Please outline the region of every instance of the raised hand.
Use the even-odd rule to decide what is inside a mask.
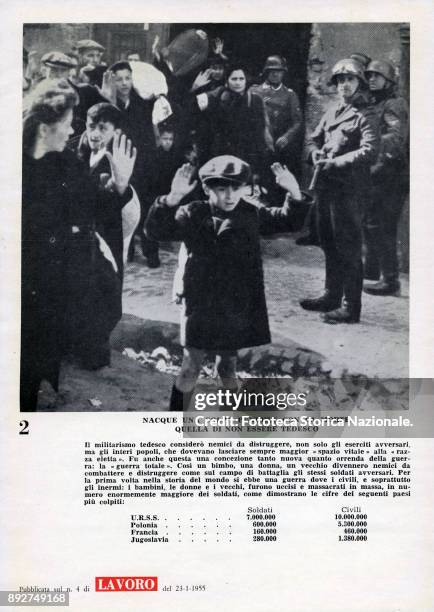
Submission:
[[[217,37],[213,41],[213,50],[216,55],[220,55],[222,58],[227,59],[227,56],[223,54],[224,42],[223,40]]]
[[[195,168],[190,164],[183,164],[177,171],[172,181],[170,192],[166,199],[167,206],[175,206],[197,186],[197,180],[191,181],[195,172]]]
[[[160,39],[159,35],[156,35],[152,44],[152,46],[151,50],[152,56],[156,57],[158,61],[160,58],[160,54],[158,50],[159,43]]]
[[[194,81],[191,88],[191,92],[193,92],[210,82],[211,78],[211,72],[212,72],[209,68],[205,70],[200,72],[199,72]]]
[[[126,137],[120,130],[116,130],[113,141],[112,153],[106,151],[106,156],[108,159],[111,167],[113,184],[120,195],[124,193],[129,183],[134,167],[135,162],[137,155],[137,150],[132,144],[131,140]]]
[[[276,162],[271,165],[271,169],[276,178],[276,183],[290,194],[291,198],[295,200],[302,200],[302,195],[300,190],[299,185],[294,175],[290,172],[286,166],[282,166],[280,163]]]
[[[101,88],[96,86],[101,96],[103,97],[111,103],[115,105],[116,103],[116,97],[115,76],[113,72],[109,70],[106,70],[103,75],[103,80]]]

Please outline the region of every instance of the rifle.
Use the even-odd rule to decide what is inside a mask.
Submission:
[[[335,133],[333,138],[329,140],[329,142],[322,147],[319,152],[320,154],[319,159],[331,159],[337,156],[342,149],[343,146],[347,143],[348,139],[343,133]],[[315,168],[309,188],[310,192],[314,190],[321,170],[321,166],[317,165]]]

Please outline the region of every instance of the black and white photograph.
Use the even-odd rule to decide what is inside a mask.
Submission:
[[[0,51],[2,62],[0,285],[0,488],[2,496],[0,607],[59,606],[78,612],[215,612],[222,609],[237,612],[433,612],[434,333],[432,228],[434,223],[433,141],[434,12],[429,0],[400,3],[395,0],[306,0],[277,5],[261,0],[165,0],[61,0],[17,0],[12,5],[0,0]]]
[[[410,25],[402,22],[372,23],[25,23],[23,30],[23,118],[20,411],[177,411],[188,407],[197,381],[236,391],[246,378],[288,377],[304,380],[315,374],[338,378],[347,373],[373,379],[408,379],[409,321],[409,91]]]

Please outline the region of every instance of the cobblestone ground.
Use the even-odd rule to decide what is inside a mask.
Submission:
[[[402,276],[402,293],[400,297],[375,297],[364,293],[361,322],[356,325],[327,325],[321,321],[318,314],[302,310],[297,302],[304,297],[320,295],[324,280],[324,261],[321,249],[314,247],[299,247],[292,238],[285,235],[263,241],[263,253],[266,294],[273,341],[282,344],[295,342],[302,348],[319,353],[338,375],[344,369],[369,376],[392,377],[408,377],[408,277]],[[178,244],[162,245],[161,253],[162,266],[155,270],[149,269],[141,255],[137,254],[136,261],[127,266],[124,287],[124,312],[136,315],[140,318],[174,322],[178,322],[178,306],[171,301],[172,283],[177,263]]]

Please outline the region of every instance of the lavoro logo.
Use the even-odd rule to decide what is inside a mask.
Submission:
[[[158,591],[158,577],[95,577],[95,590],[102,592],[131,591]]]

